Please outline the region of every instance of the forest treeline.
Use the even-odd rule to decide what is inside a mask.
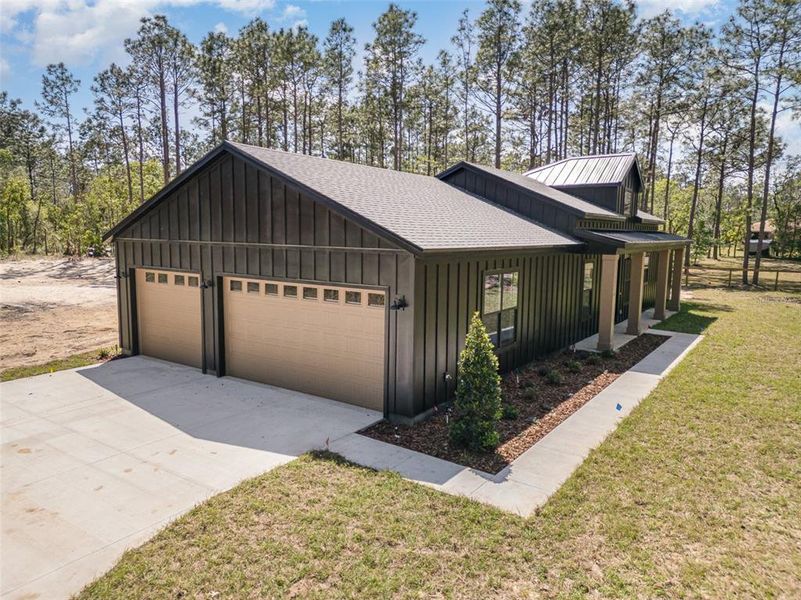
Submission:
[[[0,240],[3,252],[81,253],[100,244],[103,232],[216,144],[229,140],[432,175],[461,159],[518,171],[571,156],[637,151],[644,178],[643,209],[666,218],[666,229],[694,238],[694,255],[718,255],[721,246],[746,244],[753,223],[773,222],[776,228],[776,247],[784,256],[801,257],[801,157],[788,155],[776,124],[801,114],[801,2],[797,0],[740,0],[735,13],[715,31],[701,24],[684,24],[669,11],[646,19],[638,18],[636,3],[624,0],[535,0],[523,8],[518,0],[488,0],[476,15],[465,10],[452,25],[454,36],[431,64],[423,63],[416,13],[391,3],[373,24],[372,40],[360,49],[345,17],[333,21],[323,40],[304,27],[273,29],[262,18],[254,18],[234,35],[212,30],[195,45],[163,15],[143,18],[137,35],[124,41],[128,65],[111,64],[88,82],[77,80],[66,64],[50,64],[42,78],[41,97],[30,103],[0,94]],[[94,99],[91,108],[76,109],[76,92],[88,84]]]

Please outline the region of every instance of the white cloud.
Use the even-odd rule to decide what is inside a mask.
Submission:
[[[714,7],[718,4],[719,0],[672,0],[668,5],[662,0],[640,0],[637,5],[638,7],[638,15],[643,18],[649,18],[663,12],[668,9],[675,13],[681,13],[686,16],[696,16]]]
[[[8,63],[4,58],[0,57],[0,83],[10,72],[10,67]]]
[[[13,31],[18,41],[30,47],[31,59],[36,66],[42,66],[54,62],[64,62],[72,66],[89,64],[99,57],[103,57],[104,62],[123,59],[122,40],[135,35],[141,18],[172,7],[183,7],[204,4],[216,5],[225,10],[249,15],[272,9],[275,5],[275,0],[2,0],[3,8],[0,17],[0,28],[5,34]],[[23,29],[19,22],[21,16],[30,16],[30,29]]]
[[[227,34],[229,30],[227,26],[223,22],[219,22],[214,26],[213,31],[216,33],[220,33]]]
[[[306,11],[302,8],[296,5],[288,4],[284,7],[282,14],[282,19],[289,20],[296,19],[300,19],[306,16]]]
[[[221,7],[227,10],[247,14],[254,14],[274,8],[275,0],[217,0],[217,4]]]

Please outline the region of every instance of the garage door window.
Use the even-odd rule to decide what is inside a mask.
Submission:
[[[146,272],[145,275],[145,281],[148,283],[154,283],[155,281],[155,274],[152,272]]]
[[[339,291],[334,289],[324,289],[324,300],[328,302],[339,303]]]
[[[285,285],[283,288],[283,293],[284,297],[291,298],[297,298],[297,286],[291,286]]]
[[[368,293],[368,306],[373,307],[378,307],[380,308],[384,306],[385,300],[385,296],[382,294],[372,293]]]
[[[185,277],[182,275],[174,275],[174,285],[178,285],[182,286],[185,285]]]
[[[273,283],[268,283],[266,284],[265,285],[265,294],[277,296],[278,294],[278,285]]]
[[[158,274],[158,283],[161,284],[168,284],[168,278],[167,274],[163,273],[159,273],[161,274]]]
[[[260,284],[257,282],[247,282],[247,292],[250,293],[254,293],[258,294],[260,291]]]
[[[311,287],[303,287],[303,298],[306,300],[317,300],[318,296],[318,292],[317,288]]]
[[[199,283],[198,277],[193,276],[189,276],[188,279],[188,286],[191,287],[198,287]]]
[[[237,280],[231,280],[230,283],[230,291],[235,292],[241,292],[242,290],[242,282]]]
[[[354,291],[346,291],[345,300],[347,304],[351,304],[360,305],[361,303],[361,293]]]

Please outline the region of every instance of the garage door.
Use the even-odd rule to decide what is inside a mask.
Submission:
[[[358,405],[382,411],[384,394],[385,316],[386,297],[383,291],[226,277],[224,281],[224,325],[226,374],[254,380]]]
[[[201,367],[201,294],[199,287],[199,277],[197,273],[184,273],[146,269],[136,269],[137,324],[138,328],[140,353],[170,361],[197,367]]]

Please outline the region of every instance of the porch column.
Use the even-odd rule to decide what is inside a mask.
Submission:
[[[639,252],[631,255],[631,273],[628,316],[627,334],[632,335],[639,335],[640,331],[640,324],[642,309],[642,305],[644,277],[644,252]]]
[[[617,278],[619,258],[616,254],[608,255],[601,255],[601,275],[599,297],[599,329],[597,350],[601,351],[610,350],[613,348]]]
[[[667,306],[669,310],[678,312],[680,309],[680,300],[683,260],[685,249],[684,247],[674,250],[673,272],[671,296]]]
[[[654,320],[665,320],[665,311],[667,298],[670,250],[663,250],[658,253],[657,279],[656,286],[656,300],[654,312]]]

